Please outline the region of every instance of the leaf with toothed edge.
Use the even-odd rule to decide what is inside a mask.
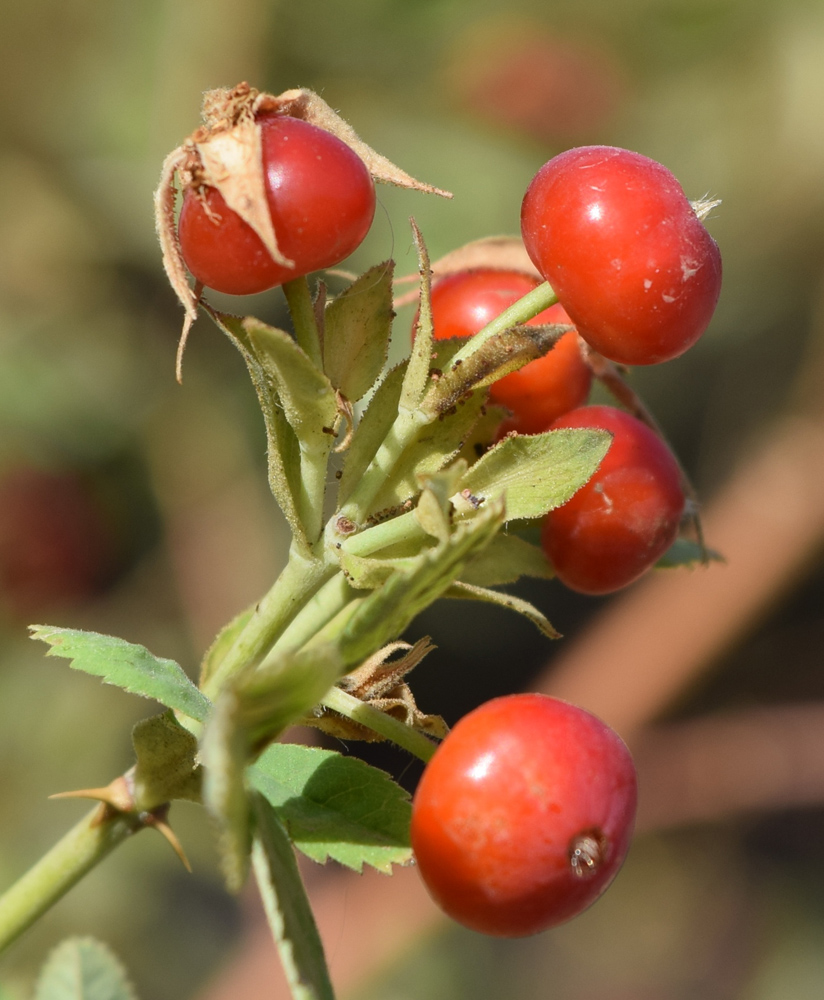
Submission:
[[[122,639],[97,633],[42,625],[31,625],[31,638],[45,642],[51,647],[46,655],[64,657],[71,660],[72,668],[100,677],[106,683],[118,686],[130,693],[155,700],[200,722],[204,722],[209,715],[211,704],[175,661],[154,656],[144,647]]]

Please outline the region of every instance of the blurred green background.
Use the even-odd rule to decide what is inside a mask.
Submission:
[[[0,35],[0,788],[0,878],[8,884],[62,833],[84,807],[44,801],[52,791],[103,784],[131,764],[129,726],[152,707],[70,671],[26,639],[25,625],[35,621],[112,632],[183,662],[192,672],[218,626],[262,593],[286,558],[287,532],[266,490],[263,430],[241,363],[217,331],[201,320],[191,336],[182,389],[173,383],[174,352],[182,314],[162,274],[150,202],[162,158],[197,126],[201,91],[246,80],[265,90],[311,86],[350,121],[366,141],[414,175],[455,192],[453,203],[383,187],[373,231],[348,266],[356,270],[393,255],[402,274],[415,270],[407,217],[415,214],[435,258],[470,239],[517,231],[520,199],[536,168],[568,145],[597,142],[628,146],[664,162],[690,195],[723,198],[709,225],[724,254],[725,287],[712,329],[687,357],[633,376],[705,496],[801,392],[821,393],[814,364],[824,342],[824,3],[806,0],[525,0],[362,0],[289,3],[270,0],[5,0]],[[495,944],[456,929],[419,943],[402,968],[387,973],[362,1000],[485,997],[617,1000],[690,997],[804,1000],[824,994],[824,812],[812,809],[646,838],[609,897],[579,923],[527,942]],[[173,816],[197,874],[188,877],[159,838],[146,834],[112,857],[1,961],[0,979],[16,998],[26,996],[34,970],[54,943],[69,932],[97,933],[121,953],[144,999],[194,997],[239,935],[240,909],[221,889],[209,830],[194,807],[180,805]],[[726,706],[823,697],[824,570],[811,553],[810,575],[678,708],[682,716]],[[488,696],[520,686],[554,652],[520,620],[455,604],[426,613],[413,631],[432,634],[440,649],[421,669],[416,689],[422,707],[453,719]],[[523,590],[571,637],[605,602],[576,598],[554,584]],[[267,320],[285,323],[279,291],[243,305]],[[400,314],[395,341],[404,350],[411,315]]]

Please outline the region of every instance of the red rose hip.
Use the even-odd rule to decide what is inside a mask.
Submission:
[[[650,365],[675,358],[688,349],[705,330],[713,314],[721,286],[721,254],[674,176],[664,166],[642,155],[614,147],[592,146],[572,149],[548,161],[533,178],[522,203],[521,224],[524,243],[536,268],[549,282],[583,338],[605,357],[622,364]]]
[[[678,465],[665,443],[650,428],[629,414],[609,406],[590,406],[571,411],[555,421],[550,429],[593,427],[613,432],[613,440],[609,450],[591,479],[564,505],[548,512],[542,530],[542,545],[560,580],[572,589],[589,594],[605,594],[624,587],[644,574],[676,540],[684,507],[684,497]]]
[[[194,276],[207,287],[230,294],[253,294],[340,262],[358,247],[371,227],[375,206],[375,190],[369,171],[358,155],[336,136],[302,120],[281,115],[263,115],[257,120],[261,128],[261,143],[267,201],[279,249],[295,265],[291,269],[276,262],[252,228],[230,209],[216,188],[206,188],[202,195],[191,188],[186,192],[178,224],[180,247],[185,263]]]
[[[533,934],[574,917],[596,900],[616,875],[629,847],[636,805],[636,774],[628,749],[616,733],[589,712],[542,694],[520,694],[494,699],[463,717],[442,743],[425,770],[413,800],[411,836],[418,867],[430,893],[447,914],[468,927],[490,935],[512,937]]]

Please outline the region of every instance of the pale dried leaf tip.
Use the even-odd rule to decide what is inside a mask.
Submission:
[[[542,281],[543,279],[529,257],[520,237],[506,236],[496,236],[473,241],[452,251],[431,264],[432,278],[436,280],[461,271],[485,268],[518,271]],[[419,286],[395,298],[395,308],[417,301],[420,293]],[[418,275],[411,275],[397,279],[396,284],[418,282]]]

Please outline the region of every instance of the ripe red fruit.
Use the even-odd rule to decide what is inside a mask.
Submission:
[[[574,148],[545,163],[529,185],[522,204],[521,223],[524,244],[537,269],[549,281],[583,338],[605,357],[622,364],[645,365],[673,359],[688,349],[704,332],[714,312],[721,285],[721,260],[719,251],[674,176],[660,164],[635,152],[604,146]]]
[[[461,719],[442,743],[425,770],[413,800],[411,836],[418,867],[430,893],[447,914],[468,927],[495,936],[512,937],[530,935],[576,916],[598,898],[616,875],[628,849],[636,806],[636,776],[630,753],[616,733],[590,713],[565,702],[540,694],[517,694],[491,700]]]
[[[591,383],[591,371],[582,356],[575,331],[571,331],[563,336],[547,354],[499,380],[490,389],[490,400],[511,410],[514,416],[504,424],[504,431],[515,430],[521,433],[536,433],[544,430],[556,417],[586,401]],[[432,290],[432,308],[434,335],[437,340],[474,335],[503,311],[537,286],[539,282],[529,275],[514,271],[485,268],[454,273],[437,281]],[[571,322],[563,308],[556,304],[529,321],[530,325],[566,324]]]
[[[591,406],[574,410],[555,421],[550,429],[591,427],[609,430],[615,437],[597,472],[569,501],[546,516],[542,532],[542,545],[559,578],[570,588],[588,594],[605,594],[624,587],[644,574],[676,540],[684,505],[684,498],[678,466],[671,452],[656,434],[640,421],[625,412],[606,406]]]
[[[355,250],[370,229],[375,207],[375,189],[369,171],[358,155],[335,135],[301,120],[281,115],[262,115],[259,119],[267,200],[280,251],[295,264],[291,269],[275,262],[257,234],[226,203],[217,189],[207,187],[202,197],[193,188],[186,191],[178,225],[181,253],[190,272],[207,287],[230,294],[250,294],[260,292],[310,272],[335,265]]]

